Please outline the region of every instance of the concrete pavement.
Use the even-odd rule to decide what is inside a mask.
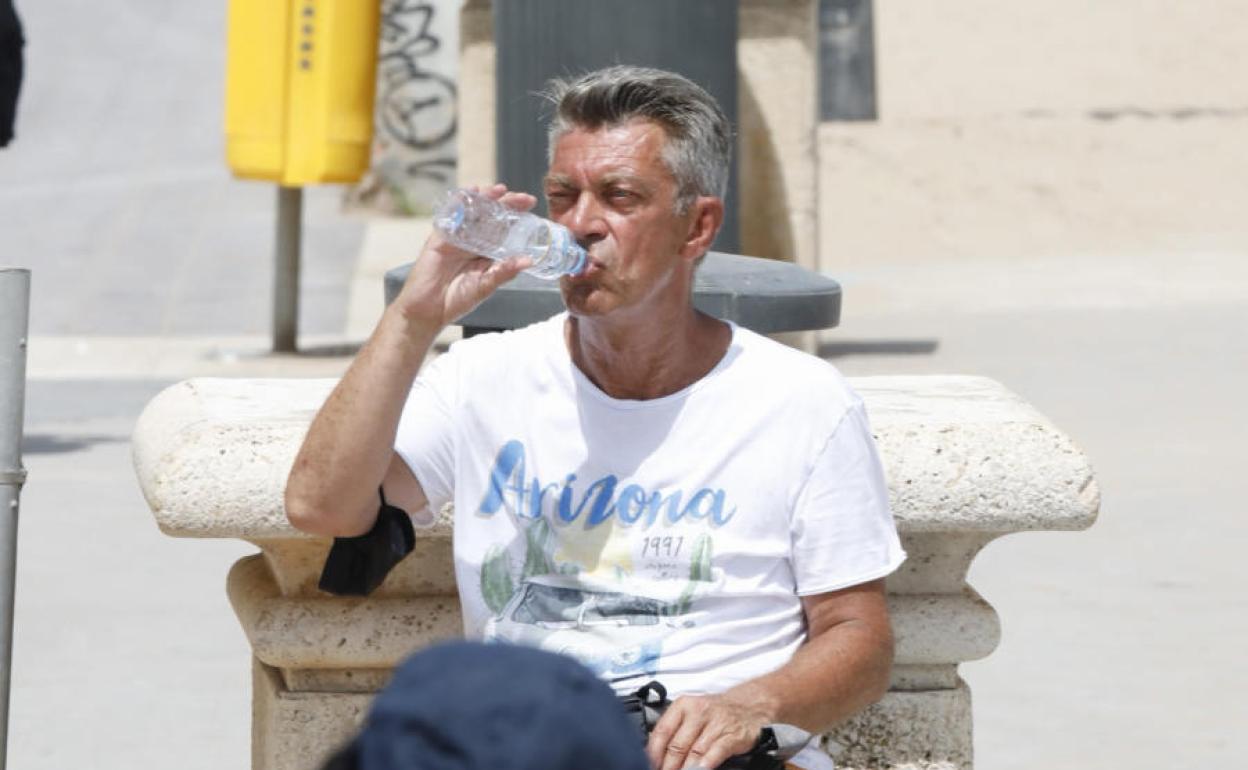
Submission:
[[[1248,677],[1241,653],[1248,624],[1244,571],[1239,555],[1248,527],[1240,513],[1248,486],[1240,470],[1245,409],[1238,401],[1248,385],[1248,301],[1166,307],[1025,309],[978,312],[935,307],[857,323],[850,313],[841,333],[854,338],[854,350],[887,350],[903,341],[936,343],[933,353],[847,355],[832,359],[847,373],[954,372],[994,376],[1030,400],[1088,451],[1103,494],[1099,523],[1084,533],[1019,533],[992,544],[974,561],[968,580],[1001,614],[1002,644],[988,659],[961,667],[973,693],[977,760],[980,768],[1028,770],[1051,767],[1136,768],[1236,766],[1248,745],[1239,728],[1248,717],[1244,692]]]
[[[27,66],[15,142],[0,153],[0,262],[33,270],[25,450],[29,479],[22,496],[8,767],[34,769],[155,767],[212,768],[248,766],[250,684],[247,646],[223,592],[226,569],[251,547],[241,543],[172,541],[158,532],[135,484],[128,438],[141,407],[163,386],[194,373],[224,376],[331,376],[345,368],[342,343],[349,284],[364,225],[339,214],[340,187],[315,188],[306,194],[301,329],[312,354],[268,358],[275,191],[271,185],[233,180],[225,167],[221,112],[225,5],[132,0],[104,4],[18,1],[27,35]]]

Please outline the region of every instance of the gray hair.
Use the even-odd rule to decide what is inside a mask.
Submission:
[[[548,133],[548,162],[553,160],[555,144],[563,134],[574,128],[596,129],[621,125],[635,119],[651,120],[663,127],[668,138],[661,157],[677,182],[676,211],[683,214],[696,196],[726,196],[731,155],[731,133],[728,121],[715,99],[698,85],[680,75],[662,70],[622,65],[617,65],[585,74],[574,80],[555,79],[550,81],[544,95],[555,107]]]

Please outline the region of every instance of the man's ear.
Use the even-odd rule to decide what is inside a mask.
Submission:
[[[695,198],[690,207],[690,218],[688,231],[680,252],[681,258],[696,259],[708,251],[723,223],[724,217],[724,201],[716,196],[700,196]]]

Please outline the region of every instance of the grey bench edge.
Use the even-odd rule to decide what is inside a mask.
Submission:
[[[839,323],[842,290],[834,279],[790,263],[760,258],[708,252],[706,262],[699,269],[701,275],[708,275],[708,268],[728,271],[709,280],[700,279],[695,287],[695,307],[711,315],[731,320],[743,327],[759,333],[771,333],[833,328]],[[457,321],[461,325],[478,330],[516,329],[545,319],[565,310],[556,282],[521,275],[515,281],[502,287],[478,307]],[[391,269],[385,273],[385,300],[388,305],[399,292],[413,263],[407,263]],[[764,279],[751,281],[748,291],[724,286],[720,282],[751,275],[758,276],[761,269]]]

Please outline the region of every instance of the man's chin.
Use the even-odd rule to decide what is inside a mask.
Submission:
[[[569,314],[575,317],[595,317],[604,315],[614,307],[611,296],[600,287],[591,283],[563,280],[560,284],[562,298]]]

